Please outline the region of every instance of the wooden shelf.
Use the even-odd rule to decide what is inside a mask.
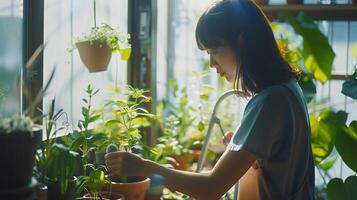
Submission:
[[[267,15],[271,20],[277,19],[277,15],[279,11],[288,11],[294,14],[301,12],[305,12],[311,19],[316,20],[342,21],[357,21],[357,4],[332,4],[328,5],[326,4],[304,4],[302,5],[269,5],[261,6],[262,9]]]

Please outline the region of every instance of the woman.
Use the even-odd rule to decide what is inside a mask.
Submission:
[[[314,166],[312,156],[310,140],[310,128],[306,104],[301,89],[297,83],[298,71],[290,66],[283,58],[278,48],[268,21],[262,12],[251,0],[223,0],[213,4],[199,19],[196,30],[196,38],[199,49],[208,51],[211,67],[216,68],[218,74],[233,82],[238,95],[242,97],[252,97],[246,107],[241,125],[236,131],[225,152],[211,171],[207,174],[200,174],[169,169],[129,153],[121,152],[111,153],[106,156],[106,163],[112,177],[119,176],[141,176],[150,177],[154,174],[159,174],[165,177],[165,186],[172,190],[181,192],[197,199],[209,200],[218,199],[228,191],[236,182],[240,181],[239,199],[314,199]]]

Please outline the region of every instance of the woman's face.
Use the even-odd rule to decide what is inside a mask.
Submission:
[[[207,49],[207,52],[210,56],[210,65],[212,68],[216,68],[216,72],[221,76],[225,77],[227,81],[233,82],[235,78],[237,69],[237,59],[235,53],[233,49],[229,47],[217,47],[219,48],[211,49]]]

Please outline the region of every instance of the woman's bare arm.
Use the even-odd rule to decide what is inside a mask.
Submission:
[[[154,174],[159,174],[165,177],[165,186],[171,190],[181,192],[197,199],[212,200],[218,199],[226,193],[246,172],[256,159],[254,155],[244,150],[238,151],[226,151],[221,157],[216,165],[209,173],[205,174],[175,170],[167,168],[149,160],[144,160],[137,156],[126,152],[119,152],[108,154],[106,158],[108,168],[111,172],[110,176],[122,176],[122,175],[151,177]]]

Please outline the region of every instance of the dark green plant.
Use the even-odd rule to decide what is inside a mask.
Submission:
[[[55,100],[53,99],[49,108],[48,114],[44,114],[44,120],[45,124],[46,136],[45,140],[40,143],[40,151],[37,152],[36,157],[36,164],[34,174],[37,179],[41,184],[46,185],[53,183],[58,183],[61,194],[64,194],[67,190],[70,182],[73,181],[73,178],[79,167],[80,163],[80,156],[77,152],[72,151],[57,138],[56,137],[57,132],[63,130],[64,127],[57,128],[57,121],[60,117],[65,115],[62,109],[58,110],[55,109]]]
[[[82,176],[78,179],[77,180],[77,185],[76,196],[80,196],[80,195],[83,191],[84,190],[89,194],[91,198],[96,199],[102,199],[101,195],[100,197],[100,192],[103,187],[107,185],[110,185],[111,183],[110,179],[107,178],[105,174],[106,170],[104,167],[96,167],[93,165],[89,164],[89,165],[92,169],[88,176]]]
[[[95,112],[92,107],[92,98],[100,91],[95,89],[90,85],[88,85],[85,91],[87,93],[88,97],[82,100],[84,104],[82,108],[82,113],[83,119],[79,120],[77,125],[78,129],[69,135],[70,141],[70,149],[74,151],[80,152],[82,156],[82,161],[84,169],[83,170],[85,176],[86,174],[86,167],[89,162],[89,157],[91,148],[95,147],[99,144],[104,142],[107,140],[107,136],[102,133],[98,133],[94,132],[92,127],[90,125],[100,119],[101,115]]]

